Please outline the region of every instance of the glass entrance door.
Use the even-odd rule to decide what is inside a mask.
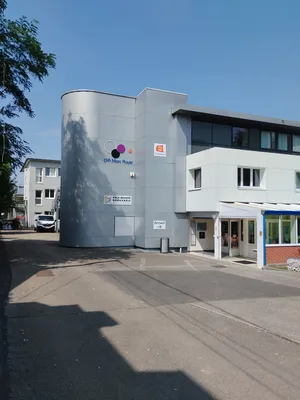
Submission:
[[[221,243],[222,253],[229,254],[229,222],[228,220],[225,220],[221,221],[221,237],[222,245]]]
[[[238,256],[240,255],[239,246],[239,221],[230,220],[230,251],[229,255],[235,257],[233,256]]]

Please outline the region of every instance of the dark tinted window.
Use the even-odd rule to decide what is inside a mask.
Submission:
[[[231,147],[231,143],[232,127],[227,125],[225,125],[213,124],[213,143],[214,145],[225,146]]]
[[[249,144],[249,148],[252,150],[259,150],[260,148],[260,131],[257,129],[250,129],[249,132],[248,138]]]
[[[203,122],[197,121],[193,121],[192,126],[192,143],[197,142],[197,143],[206,144],[211,144],[212,140],[212,124],[210,123]]]
[[[234,127],[232,129],[232,143],[234,147],[243,148],[249,147],[248,146],[248,129],[244,128]]]

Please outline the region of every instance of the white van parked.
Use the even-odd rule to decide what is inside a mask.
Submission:
[[[47,231],[55,232],[55,220],[53,215],[48,215],[40,214],[35,217],[34,225],[34,229],[36,232]]]

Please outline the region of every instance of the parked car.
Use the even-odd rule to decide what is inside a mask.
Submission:
[[[46,231],[55,232],[55,221],[53,216],[51,215],[45,215],[41,214],[36,216],[34,224],[34,230],[37,232]]]

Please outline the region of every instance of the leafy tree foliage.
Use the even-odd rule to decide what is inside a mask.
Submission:
[[[5,12],[7,5],[7,0],[0,0],[0,97],[1,101],[0,110],[0,212],[6,210],[9,203],[9,197],[12,203],[13,193],[11,189],[14,186],[12,177],[15,172],[22,164],[22,159],[31,152],[29,145],[22,137],[22,129],[7,121],[11,120],[15,120],[22,112],[33,118],[34,112],[26,94],[31,90],[34,78],[42,82],[48,76],[50,68],[55,68],[55,55],[53,54],[44,52],[38,38],[38,22],[34,20],[30,22],[24,16],[14,21],[5,17]]]

